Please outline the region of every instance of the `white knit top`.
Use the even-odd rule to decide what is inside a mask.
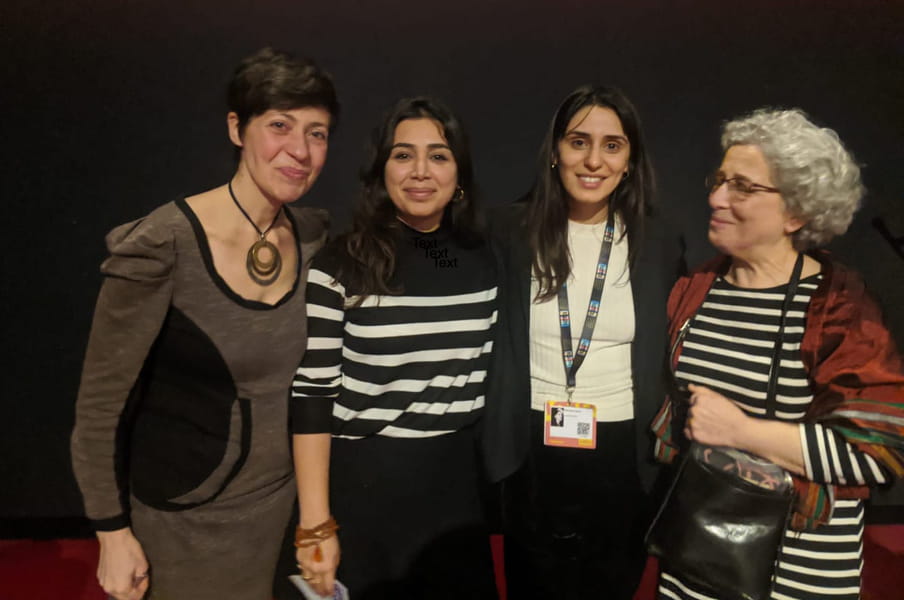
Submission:
[[[628,258],[628,243],[620,220],[616,217],[614,240],[598,318],[588,353],[576,376],[576,387],[572,401],[596,405],[597,421],[620,421],[633,419],[633,381],[631,367],[631,346],[635,332],[635,324]],[[547,400],[567,400],[565,371],[563,365],[557,299],[553,298],[541,303],[532,302],[530,316],[530,350],[531,408],[542,411]],[[572,260],[572,272],[567,284],[569,307],[572,323],[573,349],[577,348],[586,316],[606,222],[595,224],[582,224],[568,221],[568,243]],[[537,282],[532,280],[531,299],[536,296]]]

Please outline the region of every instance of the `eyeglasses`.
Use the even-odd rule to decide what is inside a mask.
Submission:
[[[725,183],[729,192],[736,196],[746,196],[757,192],[780,193],[779,189],[751,182],[744,178],[735,177],[727,179],[723,173],[718,171],[707,176],[705,180],[705,184],[708,191],[712,194]]]

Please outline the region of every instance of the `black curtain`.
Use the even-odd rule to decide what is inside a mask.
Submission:
[[[877,0],[723,1],[460,0],[456,2],[259,0],[182,0],[178,3],[131,0],[5,0],[0,11],[0,47],[4,64],[0,193],[3,200],[2,270],[3,364],[0,442],[0,519],[42,521],[80,516],[82,509],[69,464],[68,441],[81,362],[98,285],[103,234],[116,224],[139,217],[161,203],[222,184],[233,171],[232,149],[226,136],[224,86],[237,60],[266,44],[314,57],[334,74],[344,109],[339,131],[330,141],[330,158],[321,179],[303,202],[329,207],[339,229],[347,223],[366,136],[383,111],[400,96],[427,93],[442,97],[462,115],[471,135],[478,182],[486,205],[512,201],[530,186],[535,155],[547,123],[560,98],[581,82],[603,82],[622,86],[641,111],[658,175],[660,201],[671,208],[688,239],[691,264],[713,254],[705,239],[707,210],[702,178],[719,162],[719,122],[760,106],[801,107],[836,131],[865,166],[863,173],[869,195],[849,234],[833,245],[841,258],[861,271],[882,303],[900,346],[904,343],[904,261],[872,222],[879,218],[892,237],[904,235],[904,212],[899,201],[904,184],[904,68],[904,3]]]

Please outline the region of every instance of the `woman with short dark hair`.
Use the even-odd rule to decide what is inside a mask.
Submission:
[[[337,574],[355,600],[496,598],[488,533],[481,505],[474,430],[485,406],[485,383],[495,319],[497,286],[492,257],[475,223],[475,198],[467,139],[459,119],[438,101],[427,98],[401,99],[374,131],[369,159],[362,173],[363,192],[355,210],[353,227],[315,258],[307,290],[310,345],[293,383],[292,422],[300,496],[318,509],[317,519],[338,524],[343,557]],[[304,487],[312,466],[306,440],[318,435],[328,448],[332,434],[329,496],[313,482],[313,491]],[[330,591],[333,573],[302,561],[302,576]],[[339,551],[332,539],[324,548],[323,564],[331,566]],[[304,550],[306,531],[298,542]]]
[[[310,260],[326,239],[327,215],[320,209],[287,207],[310,189],[323,167],[338,108],[331,78],[312,62],[266,48],[240,62],[229,86],[228,136],[238,150],[237,171],[225,185],[162,206],[143,218],[116,228],[106,237],[110,255],[100,268],[105,275],[93,321],[78,398],[72,444],[73,467],[101,546],[97,578],[106,592],[118,600],[166,598],[261,600],[269,599],[279,550],[295,496],[291,458],[286,439],[287,422],[286,389],[306,346],[304,286]]]

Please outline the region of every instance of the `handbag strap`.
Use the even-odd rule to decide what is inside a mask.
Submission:
[[[804,260],[804,253],[799,253],[790,278],[782,306],[778,329],[770,366],[765,405],[765,418],[772,420],[775,416],[777,403],[776,398],[777,379],[780,370],[781,352],[783,343],[784,331],[788,314],[799,284]]]
[[[767,390],[765,405],[765,418],[771,419],[775,417],[776,407],[777,384],[785,326],[788,314],[799,284],[804,260],[804,253],[799,253],[792,271],[782,306],[775,344],[773,348],[772,358],[768,374]],[[682,399],[686,399],[688,392],[686,387],[679,384],[674,375],[673,367],[675,353],[687,334],[696,314],[687,319],[680,328],[670,348],[665,362],[666,380],[671,396],[676,403]]]

